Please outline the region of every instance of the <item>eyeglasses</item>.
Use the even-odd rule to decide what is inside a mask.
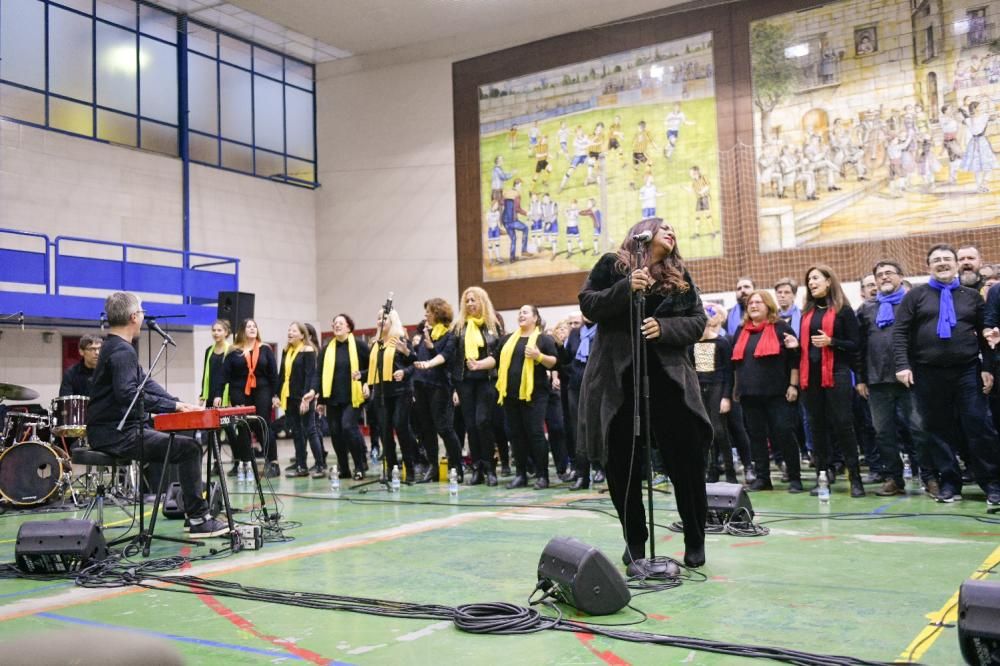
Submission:
[[[891,269],[885,269],[874,274],[875,279],[880,279],[884,277],[888,277],[900,274],[896,271]]]

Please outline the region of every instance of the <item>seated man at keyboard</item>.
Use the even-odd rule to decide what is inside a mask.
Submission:
[[[128,416],[121,432],[117,427],[128,408],[144,374],[132,343],[139,335],[144,319],[144,311],[138,298],[133,293],[115,292],[106,299],[105,310],[110,327],[110,333],[102,346],[93,376],[87,420],[89,440],[92,449],[122,458],[137,459],[141,456],[147,462],[177,463],[186,516],[190,523],[192,536],[205,537],[222,535],[228,533],[228,525],[210,516],[207,503],[203,497],[200,446],[190,437],[176,435],[167,460],[166,456],[169,435],[155,430],[150,426],[145,427],[141,444],[139,440],[139,410],[137,405]],[[144,409],[146,413],[180,412],[198,410],[197,406],[185,403],[170,395],[156,381],[150,380],[145,387]]]

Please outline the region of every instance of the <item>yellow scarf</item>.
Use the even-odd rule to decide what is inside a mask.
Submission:
[[[210,381],[210,361],[214,351],[214,344],[207,349],[205,359],[203,378],[202,392],[200,398],[206,402],[206,407],[212,407],[213,405],[207,403],[209,395]],[[230,406],[229,393],[229,384],[227,383],[224,387],[222,398],[222,406]],[[226,341],[223,353],[223,360],[230,350],[230,346]]]
[[[502,405],[507,394],[508,372],[515,348],[521,336],[518,331],[510,336],[501,349],[498,377],[496,384],[499,393],[498,404]],[[525,356],[521,374],[519,393],[518,397],[522,400],[530,400],[533,393],[534,383],[534,371],[535,361]],[[530,346],[536,346],[540,333],[540,329],[536,327],[528,336],[525,349]]]
[[[394,355],[396,350],[394,345],[390,339],[384,346],[382,353],[382,375],[380,379],[377,375],[377,368],[378,356],[377,347],[373,347],[370,357],[367,379],[367,384],[372,385],[382,382],[392,382]]]
[[[485,346],[485,341],[480,329],[484,323],[484,318],[467,318],[464,338],[465,354],[465,359],[470,360],[478,360],[479,356],[479,349]]]
[[[287,400],[290,394],[290,378],[294,361],[297,355],[304,345],[302,342],[294,346],[291,346],[286,349],[284,361],[284,375],[283,382],[280,394],[280,404],[282,409],[286,410]]]
[[[364,401],[361,382],[353,379],[354,373],[359,371],[359,361],[356,342],[352,332],[347,336],[351,382],[351,397],[352,407],[358,408]],[[322,397],[327,398],[331,396],[336,360],[337,339],[333,339],[330,343],[325,355],[322,373]]]
[[[446,334],[449,329],[446,325],[440,323],[436,323],[433,327],[431,331],[431,337],[432,341],[436,341]]]

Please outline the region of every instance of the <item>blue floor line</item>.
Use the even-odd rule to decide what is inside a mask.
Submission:
[[[0,599],[13,597],[28,596],[41,591],[75,586],[73,582],[63,582],[61,583],[42,586],[16,592],[10,593],[0,594]]]
[[[904,496],[889,502],[875,509],[870,513],[874,514],[879,514],[883,513],[893,506],[907,499],[908,497]]]
[[[85,626],[111,629],[166,639],[179,642],[192,644],[204,647],[212,647],[266,656],[271,658],[276,657],[295,660],[304,660],[295,654],[278,649],[265,649],[226,643],[212,640],[157,632],[155,631],[105,623],[47,612],[35,614],[36,617]],[[352,666],[348,663],[334,660],[328,663],[332,666]]]

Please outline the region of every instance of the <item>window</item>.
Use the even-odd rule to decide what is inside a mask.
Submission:
[[[987,44],[991,41],[992,25],[987,23],[986,16],[986,7],[973,9],[966,11],[966,20],[968,27],[968,31],[966,34],[966,46],[970,48]]]
[[[0,116],[16,121],[178,157],[179,153],[181,73],[178,68],[178,51],[186,35],[187,113],[189,158],[194,162],[315,187],[316,164],[313,66],[136,0],[0,0]]]

